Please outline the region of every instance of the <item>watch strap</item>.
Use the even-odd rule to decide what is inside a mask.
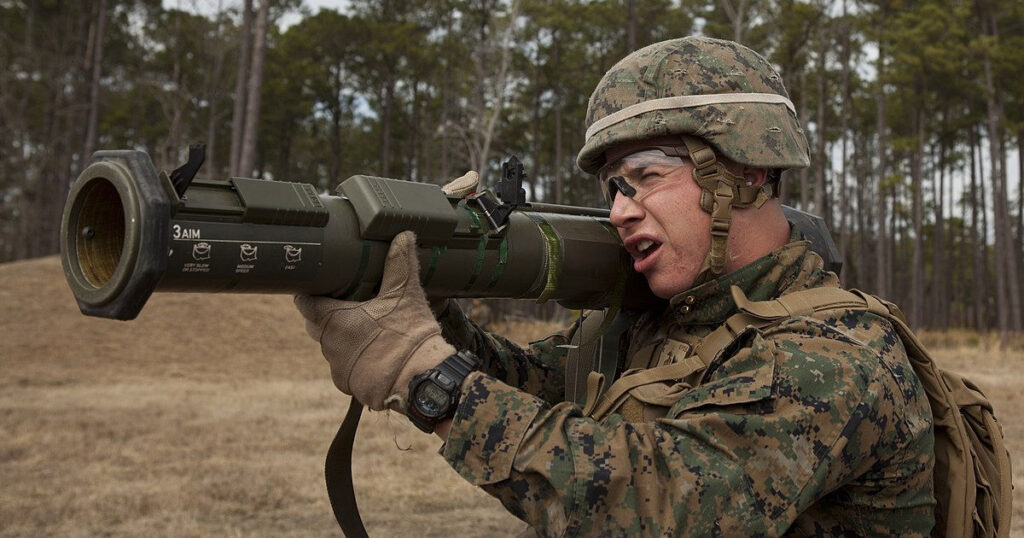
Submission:
[[[436,370],[452,379],[456,383],[456,387],[460,387],[463,380],[473,371],[479,368],[480,362],[478,358],[472,353],[466,350],[460,350],[448,357],[435,367]]]

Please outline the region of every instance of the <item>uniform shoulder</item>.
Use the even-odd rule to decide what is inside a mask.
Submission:
[[[806,316],[793,317],[765,330],[762,336],[774,345],[780,355],[777,359],[777,375],[810,381],[815,380],[828,384],[845,385],[849,383],[864,391],[870,384],[880,381],[887,383],[907,376],[910,366],[904,347],[892,323],[883,317],[862,309],[837,309]]]

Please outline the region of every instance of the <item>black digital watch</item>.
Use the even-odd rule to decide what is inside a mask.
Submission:
[[[437,366],[414,377],[409,384],[409,401],[406,414],[419,429],[432,434],[437,424],[452,417],[457,409],[461,386],[465,378],[480,366],[480,361],[472,352],[461,350],[448,357]]]

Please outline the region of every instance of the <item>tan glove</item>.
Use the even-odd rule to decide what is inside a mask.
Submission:
[[[396,236],[391,245],[385,263],[379,296],[364,302],[344,301],[326,297],[296,296],[295,301],[298,310],[306,319],[306,332],[321,344],[321,349],[330,366],[333,382],[338,388],[374,410],[391,409],[405,411],[408,398],[408,384],[414,376],[436,366],[456,350],[440,336],[441,331],[431,312],[419,281],[419,267],[416,255],[415,234],[407,231]]]
[[[447,196],[456,196],[460,198],[464,198],[469,195],[477,191],[479,183],[479,176],[477,172],[472,170],[453,180],[441,187],[442,191]]]

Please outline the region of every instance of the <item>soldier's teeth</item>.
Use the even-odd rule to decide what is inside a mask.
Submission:
[[[637,247],[638,251],[642,252],[646,250],[651,246],[655,243],[654,242],[650,240],[641,240],[637,245]]]

